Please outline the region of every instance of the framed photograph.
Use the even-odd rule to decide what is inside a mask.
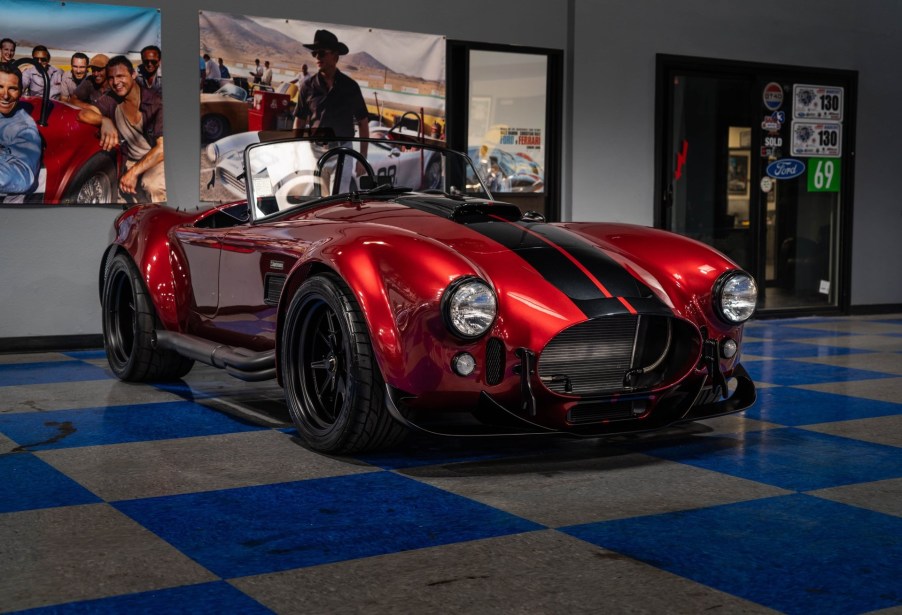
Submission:
[[[742,130],[739,134],[740,148],[751,148],[751,130]]]
[[[730,151],[728,158],[727,181],[727,192],[729,196],[749,196],[749,164],[750,160],[748,151]]]

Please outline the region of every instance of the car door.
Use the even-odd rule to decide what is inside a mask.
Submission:
[[[174,250],[174,254],[182,253],[187,262],[187,274],[191,295],[189,303],[192,314],[191,327],[201,326],[215,316],[218,307],[220,254],[223,229],[187,226],[177,228],[174,232],[174,238],[178,245],[179,250]]]

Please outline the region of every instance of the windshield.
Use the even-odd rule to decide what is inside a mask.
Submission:
[[[246,101],[248,96],[247,91],[235,84],[230,83],[226,83],[216,91],[216,95],[233,98],[242,102]]]
[[[429,191],[453,195],[492,199],[466,156],[440,147],[428,146],[412,140],[324,139],[318,137],[267,142],[249,146],[245,154],[245,168],[251,181],[247,182],[248,202],[253,204],[254,218],[258,219],[323,198],[355,194],[394,194],[411,191]]]

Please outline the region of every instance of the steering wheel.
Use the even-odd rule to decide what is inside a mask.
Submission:
[[[419,115],[412,111],[405,111],[401,116],[390,129],[388,132],[388,137],[391,138],[391,135],[396,132],[397,129],[403,128],[403,123],[405,119],[409,116],[416,120],[418,128],[417,132],[419,135],[419,128],[421,125],[421,119]],[[397,133],[400,135],[400,132]]]
[[[330,194],[338,194],[340,190],[342,176],[344,172],[343,168],[345,157],[349,156],[360,162],[364,168],[371,181],[371,186],[376,186],[376,173],[371,165],[363,154],[351,148],[344,146],[340,146],[328,150],[319,158],[316,164],[316,174],[321,175],[326,161],[333,156],[340,156],[335,169],[335,176]]]

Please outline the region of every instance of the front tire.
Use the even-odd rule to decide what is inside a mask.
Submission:
[[[403,439],[408,431],[390,416],[385,404],[385,385],[375,359],[366,324],[360,309],[351,292],[340,279],[331,275],[319,275],[304,282],[292,300],[288,310],[282,335],[280,363],[287,401],[292,419],[302,439],[313,449],[321,452],[343,454],[360,452],[393,446]]]
[[[111,370],[120,380],[137,382],[176,379],[188,373],[195,362],[172,351],[156,349],[152,342],[153,331],[157,321],[154,309],[146,291],[138,270],[127,255],[120,253],[109,258],[106,266],[102,296],[103,330],[104,345]]]

